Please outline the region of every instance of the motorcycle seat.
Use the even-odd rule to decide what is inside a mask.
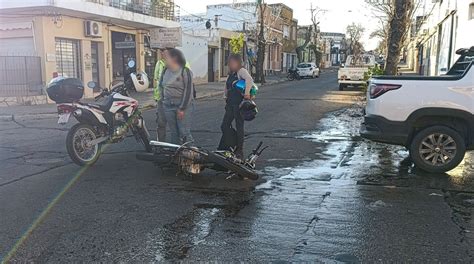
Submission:
[[[90,106],[105,112],[109,110],[112,105],[113,101],[113,97],[112,96],[109,96],[105,97],[95,103],[88,104],[90,105]]]

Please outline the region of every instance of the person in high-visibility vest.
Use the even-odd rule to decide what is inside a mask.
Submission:
[[[165,63],[166,51],[165,49],[160,49],[160,60],[158,60],[155,66],[154,75],[154,91],[153,95],[154,99],[157,103],[156,116],[157,116],[156,120],[157,124],[157,140],[164,142],[166,141],[166,128],[167,124],[163,106],[161,90],[159,86],[162,73],[163,73],[166,67]]]

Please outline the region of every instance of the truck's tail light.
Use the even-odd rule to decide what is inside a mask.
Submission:
[[[389,91],[400,89],[401,85],[391,84],[371,84],[369,88],[370,94],[370,98],[373,99],[378,97]]]

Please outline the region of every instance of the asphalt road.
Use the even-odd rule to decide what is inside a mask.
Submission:
[[[357,133],[361,118],[361,100],[356,91],[338,92],[335,72],[324,72],[319,79],[290,82],[262,88],[258,97],[259,117],[246,125],[246,152],[260,141],[270,146],[257,165],[263,179],[256,181],[226,180],[226,176],[209,171],[191,181],[182,179],[171,170],[163,171],[149,163],[136,160],[134,152],[141,148],[132,138],[107,148],[105,153],[93,167],[84,170],[70,162],[65,149],[66,127],[59,126],[53,118],[27,118],[0,124],[0,259],[21,262],[135,262],[190,261],[240,261],[257,262],[278,261],[347,262],[474,262],[474,221],[474,154],[469,152],[461,166],[447,174],[433,175],[420,172],[404,160],[408,155],[404,148],[373,143],[361,139]],[[197,102],[193,132],[198,145],[211,149],[216,148],[220,135],[219,126],[223,113],[224,101],[217,97]],[[154,129],[154,112],[146,112],[145,116],[149,128]]]

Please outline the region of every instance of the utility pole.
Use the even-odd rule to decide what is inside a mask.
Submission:
[[[244,41],[242,49],[242,59],[244,63],[245,66],[247,64],[246,55],[247,34],[246,33],[246,23],[244,20],[243,25],[243,31]]]
[[[257,48],[258,46],[257,55],[256,80],[256,81],[261,83],[265,83],[264,68],[265,53],[266,43],[264,31],[265,25],[264,26],[265,21],[265,17],[266,5],[263,0],[259,0],[257,1],[259,12],[259,33],[257,39]]]

